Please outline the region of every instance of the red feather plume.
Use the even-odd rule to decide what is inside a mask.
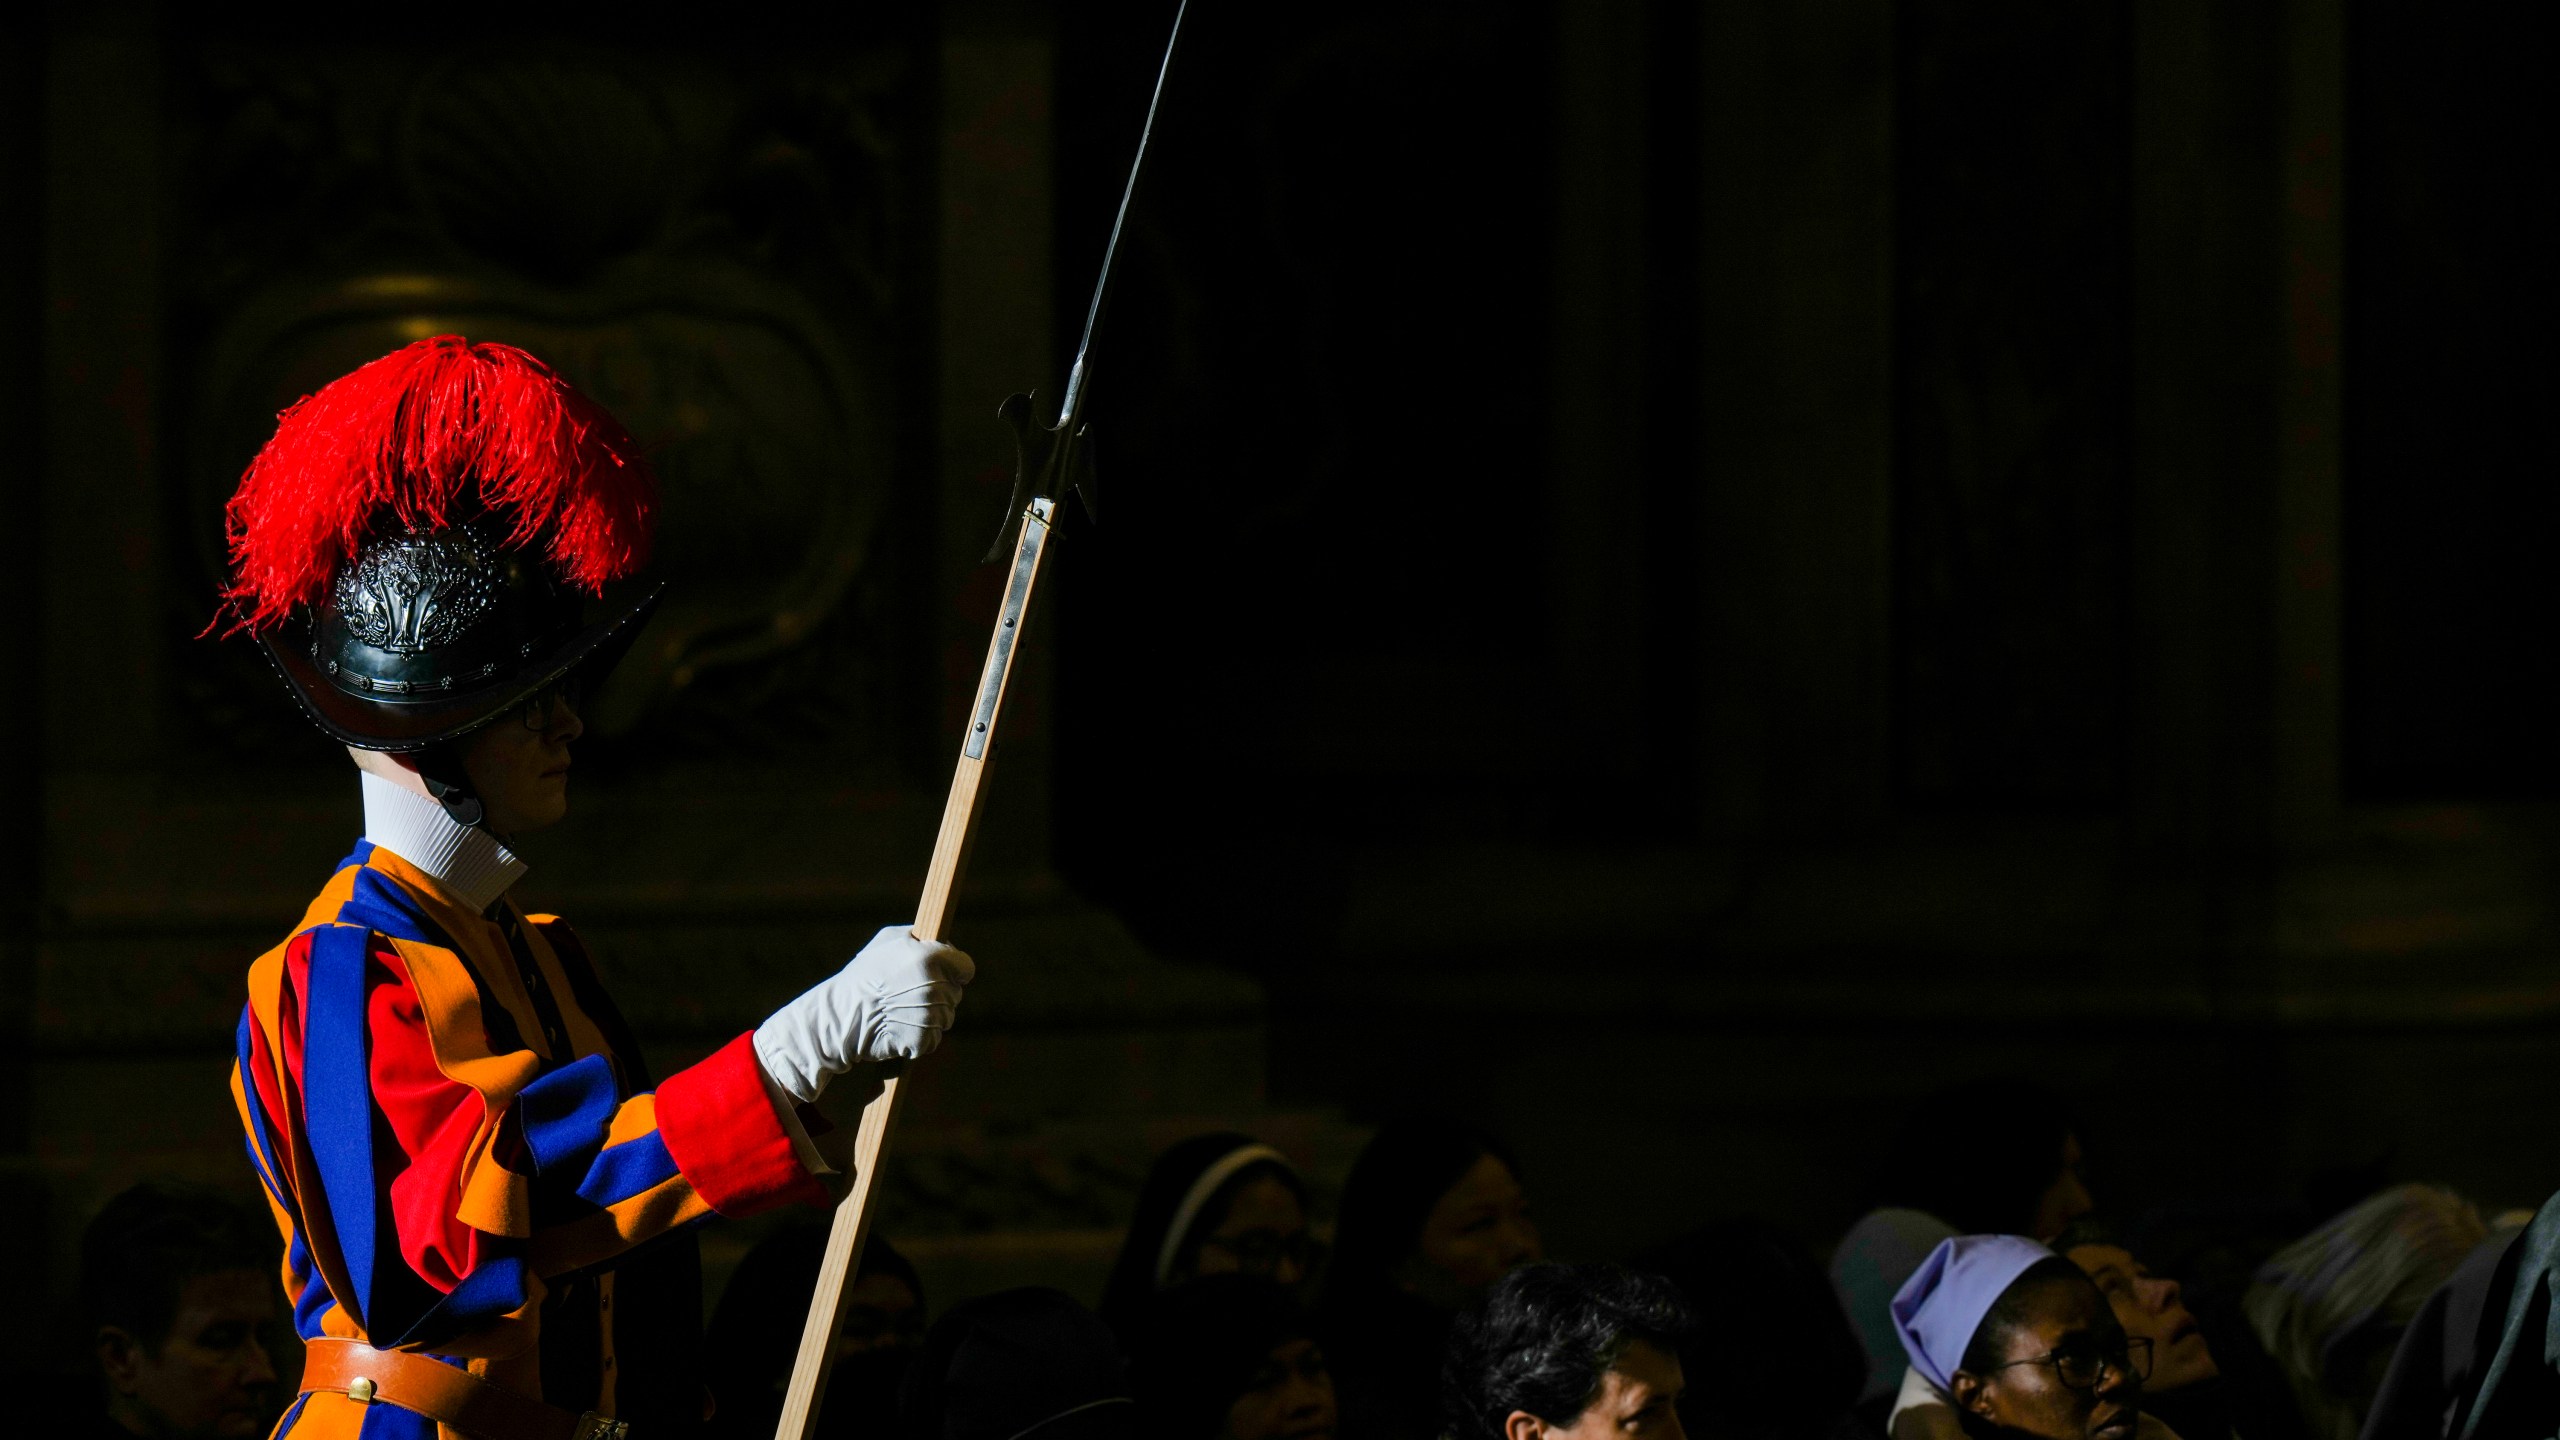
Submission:
[[[295,607],[323,601],[340,565],[388,523],[427,530],[489,514],[508,518],[513,546],[548,539],[547,555],[562,580],[593,592],[637,569],[647,558],[655,504],[655,479],[626,430],[605,411],[521,348],[446,335],[418,341],[347,374],[282,412],[276,433],[253,459],[225,512],[233,575],[225,592],[239,627],[258,632],[285,619]]]

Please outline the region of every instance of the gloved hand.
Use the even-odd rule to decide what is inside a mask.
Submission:
[[[754,1033],[754,1048],[768,1078],[804,1104],[816,1101],[828,1082],[858,1063],[918,1058],[934,1049],[952,1022],[964,987],[974,978],[975,966],[968,954],[948,945],[915,938],[906,924],[884,927],[840,972],[774,1012]]]

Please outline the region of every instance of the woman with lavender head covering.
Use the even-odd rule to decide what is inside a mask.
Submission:
[[[1974,1235],[1951,1238],[1936,1247],[1891,1302],[1891,1315],[1912,1368],[1928,1387],[1954,1403],[1898,1412],[1895,1434],[1930,1433],[1925,1420],[1932,1412],[1941,1426],[1950,1415],[1966,1437],[2031,1436],[2046,1440],[2165,1440],[2166,1430],[2140,1414],[2141,1385],[2150,1361],[2148,1340],[2129,1342],[2110,1305],[2083,1271],[2035,1241],[2016,1236]]]
[[[2077,1124],[2061,1096],[2020,1078],[1994,1078],[1938,1090],[1920,1100],[1897,1130],[1868,1193],[1869,1210],[1840,1241],[1830,1261],[1833,1283],[1871,1363],[1863,1396],[1870,1400],[1892,1395],[1904,1367],[1888,1307],[1892,1297],[1939,1241],[1962,1234],[2018,1234],[2046,1241],[2095,1204],[2080,1174],[2081,1152]],[[1957,1152],[1941,1143],[1939,1116],[1997,1113],[2005,1123]]]

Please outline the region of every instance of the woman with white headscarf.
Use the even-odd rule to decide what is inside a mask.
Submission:
[[[1126,1339],[1157,1294],[1196,1277],[1229,1273],[1253,1274],[1290,1290],[1305,1283],[1320,1252],[1310,1229],[1306,1186],[1291,1162],[1277,1149],[1241,1133],[1221,1132],[1185,1139],[1159,1155],[1142,1187],[1131,1226],[1104,1292],[1100,1314]]]

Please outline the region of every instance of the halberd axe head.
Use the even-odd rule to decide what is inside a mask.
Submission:
[[[1098,485],[1092,459],[1090,422],[1077,422],[1070,436],[1065,420],[1041,421],[1036,394],[1015,393],[1000,405],[998,415],[1014,430],[1016,454],[1013,486],[999,529],[981,563],[994,563],[1005,556],[1025,507],[1036,497],[1056,498],[1063,492],[1073,492],[1089,520],[1098,522]]]

